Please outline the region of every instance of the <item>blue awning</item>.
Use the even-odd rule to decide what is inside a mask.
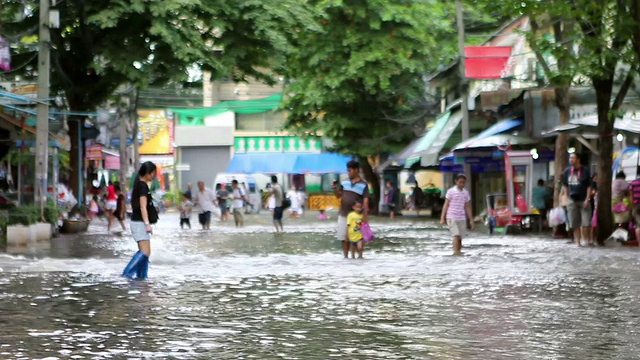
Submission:
[[[311,154],[302,154],[297,157],[293,173],[300,174],[316,174],[339,173],[346,173],[346,163],[352,159],[351,157],[334,153],[313,153]]]
[[[346,172],[346,163],[352,158],[348,156],[332,153],[235,153],[226,170],[229,173],[244,173],[248,174],[259,173],[264,173],[273,174],[277,173],[300,174],[311,174],[342,173]]]
[[[445,156],[440,158],[440,171],[448,173],[460,173],[464,172],[464,165],[466,164],[470,166],[470,171],[473,173],[498,172],[504,171],[504,163],[501,158],[488,157],[464,158],[457,158],[452,154],[448,154]]]
[[[49,142],[48,143],[50,147],[54,147],[58,148],[62,147],[60,143],[61,142],[59,142],[55,140],[49,140]],[[25,140],[24,142],[24,146],[27,147],[35,147],[36,145],[36,141],[34,140]],[[23,141],[21,140],[17,140],[16,142],[16,146],[18,147],[22,147],[23,145]]]
[[[292,153],[235,153],[226,170],[229,173],[244,173],[248,174],[259,173],[293,173],[296,159],[296,154]]]
[[[492,136],[500,134],[515,128],[523,124],[525,121],[518,119],[510,119],[501,121],[491,126],[475,136],[454,146],[453,149],[464,149],[469,147],[473,147],[473,145],[478,143],[485,139],[491,138]]]
[[[520,126],[524,123],[524,120],[518,119],[509,119],[507,120],[499,121],[475,136],[475,138],[481,139],[498,134],[500,134]]]

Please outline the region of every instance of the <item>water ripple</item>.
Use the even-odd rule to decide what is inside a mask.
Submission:
[[[491,237],[476,231],[465,243],[464,256],[452,258],[448,233],[438,224],[420,219],[401,219],[394,222],[377,218],[374,226],[377,238],[365,251],[365,261],[343,260],[333,234],[333,222],[319,222],[308,218],[285,224],[286,234],[272,234],[268,216],[249,216],[249,227],[237,230],[229,224],[218,225],[213,231],[175,231],[176,220],[167,215],[155,230],[149,280],[132,282],[118,277],[122,267],[135,250],[131,238],[111,236],[95,225],[86,236],[55,239],[47,249],[28,249],[0,255],[0,308],[5,309],[0,336],[0,358],[66,358],[287,359],[586,359],[635,359],[639,342],[640,311],[636,303],[640,295],[637,249],[577,248],[560,240],[528,236]]]

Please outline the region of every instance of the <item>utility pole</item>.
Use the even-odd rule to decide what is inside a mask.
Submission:
[[[133,100],[130,104],[129,109],[129,118],[133,125],[133,132],[132,136],[133,142],[133,154],[134,174],[136,174],[139,169],[141,165],[140,159],[138,137],[139,127],[137,110],[139,95],[139,89],[135,88],[133,96]]]
[[[34,197],[34,203],[39,203],[42,211],[46,201],[48,181],[47,183],[48,165],[48,139],[49,127],[48,118],[49,108],[48,104],[49,92],[50,64],[50,43],[49,20],[49,0],[40,0],[39,17],[39,41],[38,64],[38,88],[37,95],[38,99],[37,108],[36,147],[36,153]]]
[[[460,87],[462,102],[461,106],[462,116],[462,140],[464,141],[468,139],[470,135],[469,124],[468,97],[468,81],[466,77],[465,62],[465,34],[464,27],[463,4],[463,0],[456,0],[455,4],[456,6],[457,29],[458,35],[459,59]]]

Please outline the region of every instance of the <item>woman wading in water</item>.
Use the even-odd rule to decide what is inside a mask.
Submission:
[[[141,165],[133,186],[131,199],[132,209],[132,215],[130,225],[131,232],[134,239],[137,242],[139,251],[134,255],[122,273],[124,277],[143,279],[147,277],[150,251],[150,238],[152,231],[151,224],[157,222],[158,217],[155,208],[152,203],[151,195],[147,183],[154,179],[156,175],[156,165],[151,162],[146,162]]]

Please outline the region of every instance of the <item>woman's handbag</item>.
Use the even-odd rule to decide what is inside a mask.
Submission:
[[[149,195],[147,200],[147,204],[146,206],[148,218],[150,224],[154,224],[157,223],[158,219],[159,219],[158,212],[152,200],[150,195]]]

